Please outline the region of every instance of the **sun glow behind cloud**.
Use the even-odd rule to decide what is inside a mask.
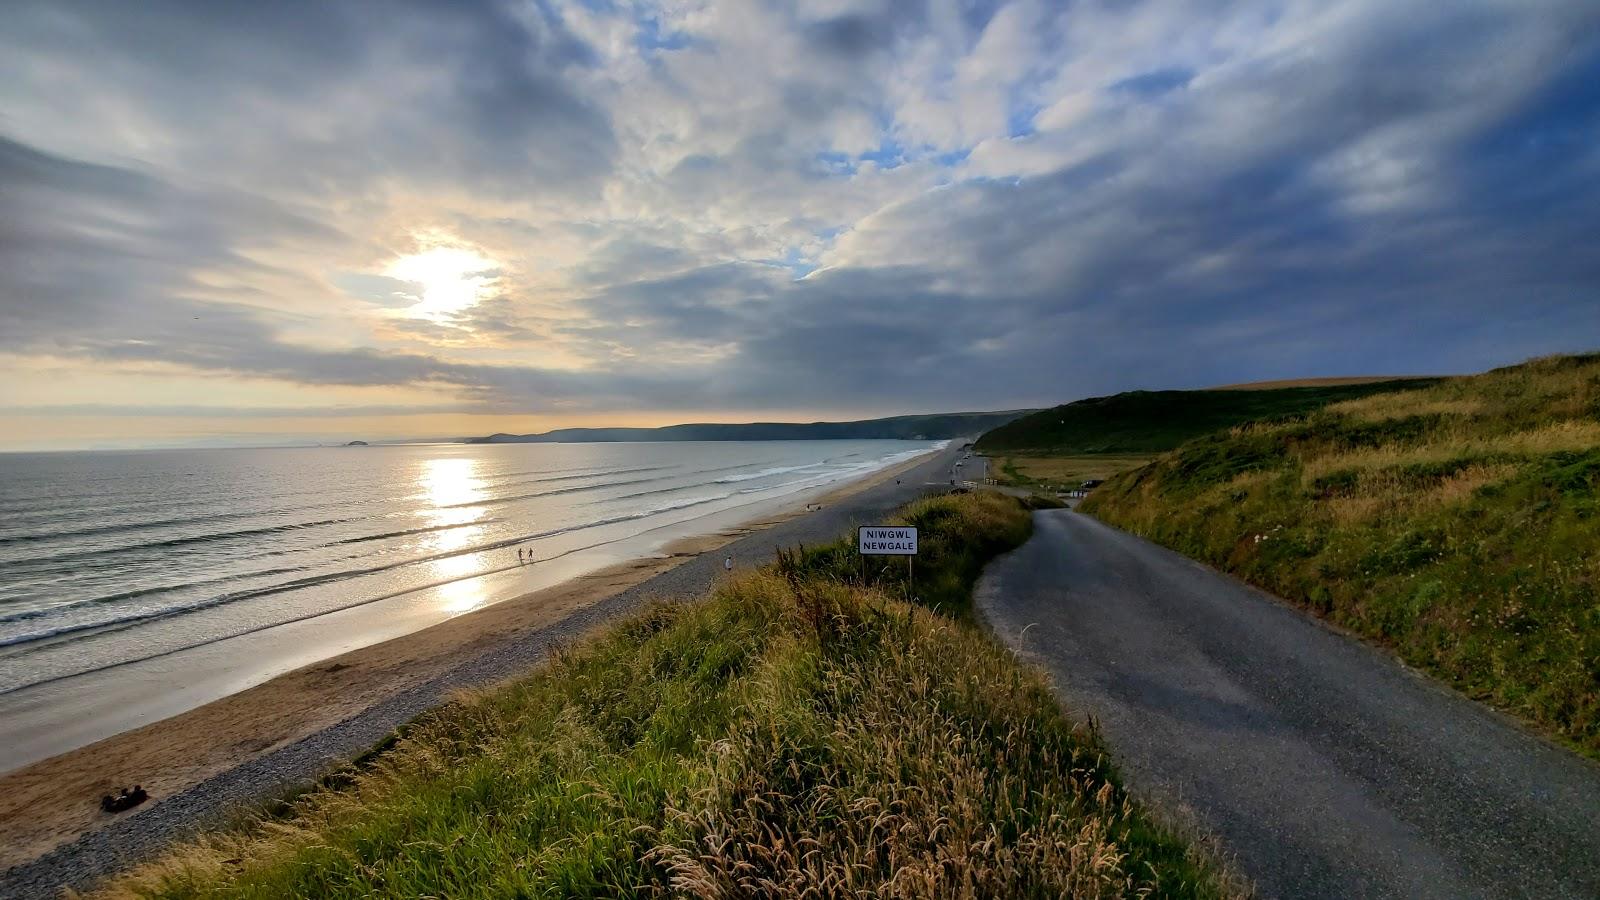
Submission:
[[[484,299],[498,285],[500,264],[475,250],[457,246],[434,246],[424,250],[398,258],[385,269],[384,274],[392,278],[418,285],[420,301],[406,311],[414,317],[438,320],[447,319],[468,309]]]

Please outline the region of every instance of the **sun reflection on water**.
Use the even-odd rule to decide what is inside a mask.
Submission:
[[[467,612],[484,604],[488,597],[481,580],[472,576],[475,568],[470,557],[460,556],[437,560],[433,565],[434,574],[441,579],[450,579],[436,588],[443,610],[452,614]]]
[[[429,554],[448,554],[429,562],[432,579],[443,583],[437,589],[444,610],[451,613],[466,612],[483,604],[488,598],[480,579],[471,577],[480,569],[476,554],[455,553],[472,544],[483,532],[482,526],[476,523],[485,515],[485,507],[477,504],[487,498],[483,483],[477,474],[478,461],[470,458],[439,458],[425,461],[420,472],[421,498],[430,506],[422,511],[428,526],[440,529],[429,534],[426,550]]]
[[[448,507],[463,507],[484,499],[483,485],[476,473],[478,461],[471,458],[439,458],[424,461],[419,481],[424,493],[423,497],[437,510]]]

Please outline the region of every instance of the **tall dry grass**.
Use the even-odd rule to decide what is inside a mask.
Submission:
[[[1479,375],[1341,402],[1298,420],[1248,425],[1191,442],[1145,468],[1114,480],[1085,506],[1105,520],[1227,569],[1357,631],[1389,643],[1408,661],[1447,679],[1463,690],[1530,719],[1589,755],[1600,756],[1600,413],[1600,355],[1547,358]]]

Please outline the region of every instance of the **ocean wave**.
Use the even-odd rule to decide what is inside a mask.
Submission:
[[[206,524],[245,518],[258,518],[273,514],[250,511],[235,511],[223,513],[148,521],[140,521],[101,525],[93,527],[67,531],[37,532],[12,536],[0,537],[0,546],[42,542],[55,540],[88,537],[157,528],[179,527],[189,525]]]
[[[515,473],[489,474],[477,477],[479,481],[496,484],[500,487],[509,487],[520,485],[558,482],[666,470],[677,466],[647,466],[623,469],[605,469],[574,472],[570,469],[554,470],[555,474],[531,470]],[[510,480],[532,474],[543,474],[549,477],[516,480]]]
[[[60,614],[88,607],[101,606],[152,595],[174,593],[229,583],[302,572],[315,567],[314,565],[299,565],[249,571],[213,578],[170,584],[156,584],[146,587],[95,596],[64,603],[9,613],[0,617],[0,625]]]
[[[806,486],[824,484],[850,477],[862,476],[915,458],[927,452],[923,449],[898,453],[860,463],[831,469],[816,476],[770,485],[740,489],[739,494],[750,494],[776,490],[787,487],[801,489]],[[816,468],[820,463],[812,466],[796,467],[790,471],[797,471],[807,468]],[[848,454],[836,459],[847,459],[861,454]]]
[[[165,608],[141,610],[114,617],[73,623],[0,637],[0,648],[9,647],[81,633],[134,624],[151,622],[232,603],[364,576],[418,564],[497,550],[578,531],[636,520],[727,499],[732,493],[718,493],[688,498],[638,511],[468,547],[444,553],[432,554],[381,565],[306,577],[259,588],[225,594],[190,603]],[[385,598],[373,597],[348,605],[322,611],[319,615]],[[481,576],[486,572],[477,572],[452,581]]]
[[[114,557],[133,552],[153,550],[159,551],[285,533],[313,528],[344,524],[361,521],[367,517],[346,517],[241,529],[171,538],[165,540],[86,550],[82,552],[95,557],[108,556]],[[28,557],[5,561],[8,567],[28,567],[43,563],[53,568],[59,568],[60,555]]]
[[[802,465],[773,467],[753,472],[734,475],[717,479],[712,483],[735,483],[815,468],[825,463],[810,463]]]
[[[399,537],[477,527],[500,522],[500,519],[478,519],[466,522],[417,527],[341,539],[321,546],[326,547],[363,543]]]
[[[475,500],[449,504],[436,505],[428,508],[437,510],[496,506],[532,499],[602,490],[606,488],[650,483],[663,480],[659,477],[607,482],[497,497],[487,497]]]

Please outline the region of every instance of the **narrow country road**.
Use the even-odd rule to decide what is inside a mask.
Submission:
[[[1001,640],[1045,666],[1072,711],[1094,716],[1132,790],[1212,833],[1264,897],[1600,897],[1600,767],[1527,734],[1497,714],[1410,671],[1385,654],[1198,563],[1069,510],[1036,512],[1036,533],[1027,544],[990,566],[978,588],[978,606]]]

